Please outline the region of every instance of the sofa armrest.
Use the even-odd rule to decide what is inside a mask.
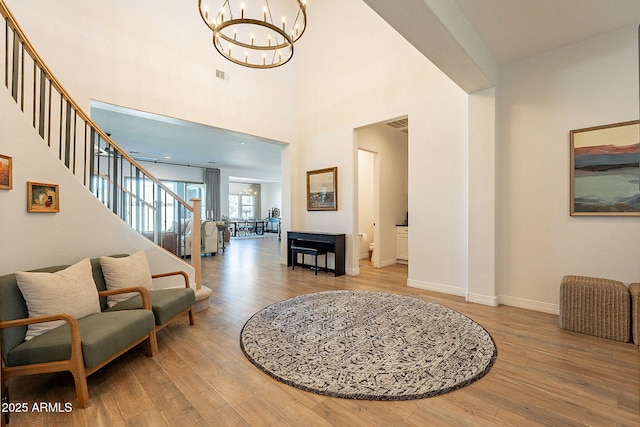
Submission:
[[[73,316],[65,313],[60,314],[25,318],[0,322],[0,329],[22,326],[26,326],[30,324],[43,323],[52,321],[61,320],[68,324],[71,338],[71,356],[69,362],[80,368],[84,366],[83,361],[81,339],[79,327],[77,319]],[[4,360],[3,362],[3,370],[4,368]]]
[[[15,327],[20,326],[25,326],[31,324],[42,323],[59,320],[62,320],[69,324],[69,326],[73,335],[73,330],[77,329],[79,336],[79,329],[77,319],[71,315],[64,313],[59,314],[45,316],[33,317],[4,321],[0,322],[0,329]]]
[[[185,288],[189,288],[190,287],[189,278],[187,273],[183,271],[174,271],[172,272],[161,273],[153,275],[152,274],[152,279],[167,277],[178,275],[182,275],[184,280]]]
[[[142,299],[142,305],[143,309],[151,310],[152,308],[149,290],[144,287],[141,286],[137,287],[130,287],[108,290],[100,291],[98,292],[100,297],[127,293],[136,292],[140,294]]]

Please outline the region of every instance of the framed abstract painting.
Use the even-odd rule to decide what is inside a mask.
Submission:
[[[571,190],[570,203],[570,216],[640,216],[640,121],[625,122],[570,131],[571,169],[570,186]]]

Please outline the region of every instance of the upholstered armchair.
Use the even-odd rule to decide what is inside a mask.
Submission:
[[[218,230],[215,221],[202,221],[201,228],[201,254],[216,254],[218,250]],[[192,225],[190,220],[185,226],[184,233],[182,251],[182,255],[187,256],[191,256],[191,247]]]

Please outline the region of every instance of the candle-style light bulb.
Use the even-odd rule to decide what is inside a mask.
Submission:
[[[244,19],[245,4],[243,2],[241,5],[241,18]]]
[[[267,9],[266,5],[263,9],[263,16],[265,23],[267,20]]]

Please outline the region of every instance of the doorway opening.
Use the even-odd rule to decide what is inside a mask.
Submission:
[[[368,257],[370,246],[373,242],[371,261],[374,267],[383,267],[395,264],[399,261],[397,250],[397,226],[407,226],[408,211],[408,116],[356,129],[356,137],[358,153],[357,220],[357,228],[359,237],[355,246],[357,257],[363,259]],[[408,262],[408,254],[404,254],[401,261]]]
[[[373,254],[375,250],[375,241],[374,234],[376,205],[375,168],[377,153],[361,149],[358,149],[358,223],[359,249],[358,256],[360,260],[367,259],[375,266],[373,258]]]

